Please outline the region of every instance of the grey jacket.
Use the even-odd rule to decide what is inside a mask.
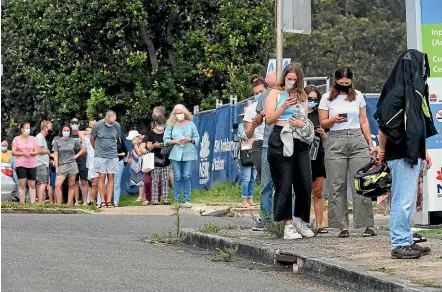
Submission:
[[[313,141],[315,135],[314,126],[311,121],[307,119],[303,128],[299,128],[291,127],[288,122],[283,128],[280,134],[280,136],[284,146],[283,151],[283,155],[286,157],[290,157],[293,155],[294,147],[293,143],[293,139],[297,139],[310,145]]]

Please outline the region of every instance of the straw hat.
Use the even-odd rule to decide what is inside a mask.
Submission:
[[[136,130],[131,130],[128,135],[126,139],[128,140],[132,140],[137,137],[141,136],[141,134]]]
[[[243,118],[244,118],[246,112],[248,108],[247,106],[245,107],[244,108],[244,112],[238,115],[238,117]]]

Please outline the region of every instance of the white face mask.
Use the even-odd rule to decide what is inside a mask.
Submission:
[[[186,116],[182,113],[178,114],[176,114],[176,117],[178,121],[183,121],[185,117]]]
[[[164,126],[161,126],[157,125],[156,128],[160,131],[164,130]]]

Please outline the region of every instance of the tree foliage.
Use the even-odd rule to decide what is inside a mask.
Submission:
[[[273,4],[271,0],[258,1],[254,0],[237,1],[217,0],[126,0],[85,0],[65,1],[34,0],[30,1],[10,1],[3,4],[2,19],[2,41],[6,44],[3,97],[2,132],[19,121],[30,120],[35,124],[43,119],[52,119],[58,127],[74,116],[82,120],[102,118],[106,109],[114,109],[126,130],[134,126],[147,125],[151,110],[156,105],[162,104],[170,108],[175,103],[182,102],[191,108],[198,103],[209,108],[215,98],[228,99],[229,94],[249,95],[249,88],[243,86],[240,92],[231,86],[230,72],[240,71],[242,77],[251,73],[244,70],[257,67],[259,72],[272,47]]]
[[[2,2],[2,38],[4,71],[2,93],[2,133],[18,122],[29,120],[35,128],[42,119],[53,120],[57,130],[74,116],[83,121],[101,118],[107,109],[115,109],[125,131],[135,127],[142,132],[147,127],[152,108],[160,103],[170,109],[175,103],[183,103],[191,109],[195,104],[204,109],[213,107],[217,98],[228,101],[231,94],[243,99],[250,96],[248,80],[252,73],[264,74],[267,59],[274,56],[274,0],[78,0],[69,1],[28,0]],[[286,35],[284,56],[301,63],[307,76],[330,76],[337,65],[344,64],[353,67],[356,73],[356,86],[363,91],[378,91],[396,58],[405,48],[405,0],[313,0],[313,27],[311,35]]]
[[[302,35],[286,34],[285,57],[290,57],[303,65],[304,73],[308,76],[332,76],[334,70],[338,67],[344,65],[350,66],[355,71],[355,86],[363,92],[379,92],[397,58],[406,48],[405,1],[359,0],[319,0],[313,1],[312,30],[312,35]]]

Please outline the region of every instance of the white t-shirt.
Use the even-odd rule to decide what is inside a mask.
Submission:
[[[257,106],[258,102],[254,102],[254,103],[250,105],[247,109],[243,120],[246,122],[253,122],[257,114],[256,111]],[[261,125],[254,129],[254,135],[252,139],[253,142],[258,141],[262,141],[264,137],[264,130],[265,126],[263,122]]]
[[[347,113],[348,118],[348,122],[342,123],[340,124],[336,123],[332,126],[330,130],[333,131],[347,129],[360,129],[360,121],[359,119],[360,109],[366,106],[366,103],[363,94],[359,91],[356,90],[356,99],[351,102],[346,100],[347,95],[339,95],[332,101],[329,100],[329,92],[325,93],[322,97],[318,108],[322,110],[327,110],[329,113],[329,118],[332,118],[339,114]]]

